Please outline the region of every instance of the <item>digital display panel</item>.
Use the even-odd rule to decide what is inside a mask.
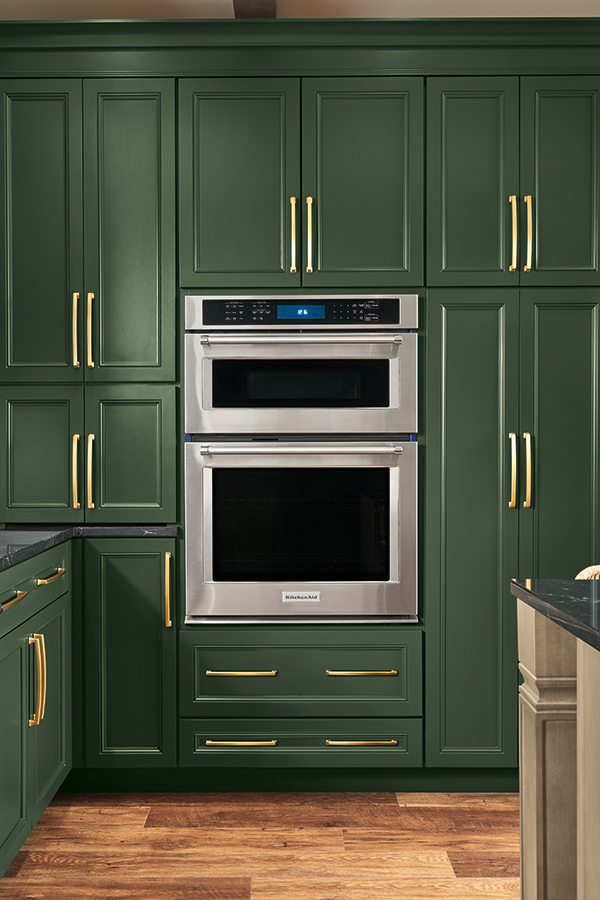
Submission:
[[[305,320],[314,319],[325,320],[325,305],[312,305],[297,304],[293,305],[277,305],[277,319]]]

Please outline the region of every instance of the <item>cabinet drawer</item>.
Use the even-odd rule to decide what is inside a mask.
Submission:
[[[307,639],[302,643],[261,644],[261,636],[251,631],[246,635],[246,645],[210,645],[211,631],[206,629],[198,637],[188,632],[182,633],[180,658],[181,676],[180,715],[249,716],[417,716],[421,714],[421,633],[408,631],[397,635],[394,645],[350,646],[324,646]],[[364,633],[358,630],[357,639]]]
[[[67,541],[49,549],[0,573],[0,603],[3,607],[0,617],[0,636],[7,633],[70,589],[71,583],[71,542]]]
[[[211,719],[180,720],[180,766],[333,767],[422,766],[422,723],[420,719],[288,719],[284,720],[267,718],[258,720],[243,718],[235,720]]]

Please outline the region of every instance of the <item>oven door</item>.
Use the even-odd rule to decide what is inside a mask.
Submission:
[[[245,442],[205,444],[186,442],[186,621],[272,618],[333,619],[341,618],[417,620],[416,573],[416,443],[311,443]]]
[[[185,429],[187,433],[236,434],[342,434],[413,433],[417,431],[417,337],[416,333],[313,334],[206,334],[190,333],[185,335]]]

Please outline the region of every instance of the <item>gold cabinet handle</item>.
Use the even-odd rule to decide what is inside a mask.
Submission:
[[[516,508],[517,474],[517,442],[516,433],[509,433],[509,438],[511,442],[511,494],[509,504],[509,508]]]
[[[239,747],[249,747],[272,746],[277,746],[278,742],[277,740],[262,741],[218,741],[206,740],[205,742],[206,746],[216,746]]]
[[[526,451],[526,498],[523,504],[523,508],[531,508],[532,477],[532,463],[531,440],[531,433],[524,433],[523,438],[525,439]]]
[[[170,609],[170,563],[172,556],[172,552],[166,552],[165,555],[165,624],[167,628],[172,627],[172,623]]]
[[[66,568],[58,568],[57,572],[52,576],[46,579],[37,579],[36,582],[37,586],[50,584],[63,576],[67,572]]]
[[[297,273],[296,260],[296,197],[290,197],[291,211],[291,262],[290,273]]]
[[[307,209],[307,264],[306,273],[313,273],[312,260],[312,245],[313,241],[312,226],[312,211],[313,197],[306,197]]]
[[[512,272],[516,271],[517,267],[518,238],[517,219],[517,199],[516,195],[512,195],[508,198],[512,208],[512,257],[511,264],[508,271]]]
[[[74,434],[72,441],[72,485],[73,507],[76,511],[82,507],[78,499],[78,446],[80,438],[80,434]]]
[[[360,741],[339,741],[326,739],[326,745],[335,746],[396,746],[399,742],[396,740],[386,740]]]
[[[532,268],[532,254],[533,232],[532,195],[525,195],[524,200],[527,207],[527,249],[526,264],[524,267],[524,272],[530,272]]]
[[[88,293],[87,298],[87,366],[92,369],[95,365],[92,358],[92,302],[94,298],[94,293]]]
[[[95,439],[95,434],[88,434],[87,457],[87,508],[90,509],[96,508],[92,498],[92,467],[93,447],[93,443]]]
[[[14,606],[27,596],[28,592],[26,591],[17,590],[14,598],[7,602],[0,604],[0,613]]]
[[[74,292],[72,296],[72,343],[73,367],[78,368],[81,366],[78,358],[78,349],[77,326],[79,293]]]
[[[222,671],[206,670],[204,675],[208,676],[243,677],[254,677],[261,676],[272,677],[278,675],[278,670],[262,671]]]
[[[29,719],[29,726],[39,725],[44,716],[46,699],[46,661],[45,644],[43,635],[34,633],[28,640],[29,644],[35,644],[36,656],[37,678],[37,687],[36,710],[33,717]]]
[[[326,669],[326,676],[397,676],[399,671],[395,670],[332,670]]]

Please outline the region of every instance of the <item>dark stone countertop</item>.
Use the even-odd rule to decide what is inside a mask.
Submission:
[[[524,602],[595,649],[600,650],[600,582],[596,580],[556,580],[528,579],[524,581],[511,580],[511,592]]]
[[[50,526],[44,527],[13,526],[0,530],[0,570],[5,569],[56,545],[75,537],[173,537],[179,534],[178,526],[149,526]]]

